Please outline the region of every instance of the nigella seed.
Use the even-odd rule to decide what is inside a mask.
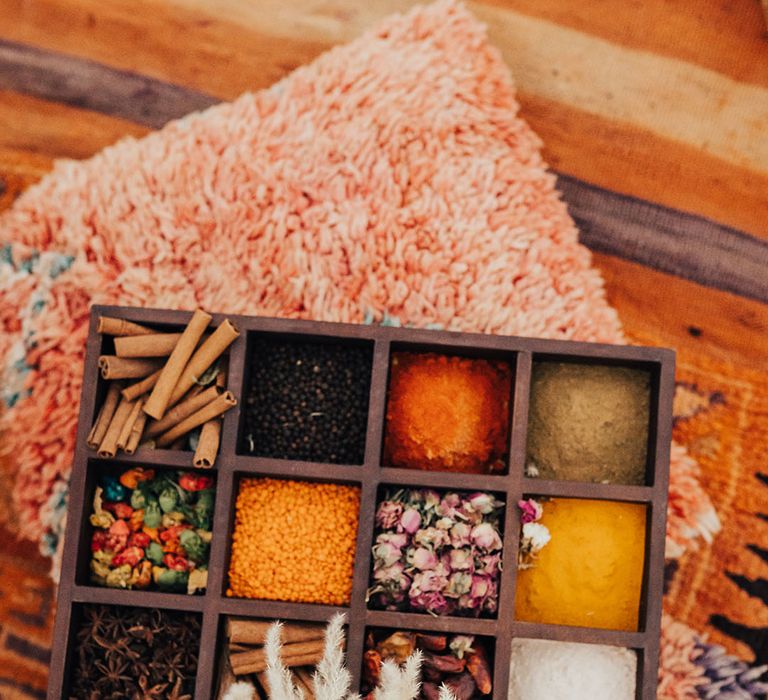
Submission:
[[[372,346],[346,345],[282,340],[263,336],[253,340],[250,361],[250,382],[245,403],[245,432],[253,435],[253,443],[241,442],[240,449],[264,457],[347,464],[361,464],[364,457],[372,356]]]

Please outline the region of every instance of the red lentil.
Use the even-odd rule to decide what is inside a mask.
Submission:
[[[360,498],[360,488],[350,486],[265,478],[251,478],[241,482],[236,504],[236,517],[229,574],[228,596],[335,605],[348,605],[351,593]]]

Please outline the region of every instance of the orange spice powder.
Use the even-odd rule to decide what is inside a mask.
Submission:
[[[503,362],[435,354],[393,353],[387,411],[387,423],[384,453],[385,465],[427,470],[459,471],[473,473],[490,473],[504,470],[507,449],[512,373],[511,367]]]

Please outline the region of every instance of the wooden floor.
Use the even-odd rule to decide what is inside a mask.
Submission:
[[[546,159],[561,176],[562,190],[606,280],[610,301],[618,310],[630,336],[677,347],[682,362],[702,366],[707,360],[752,369],[768,366],[768,89],[768,38],[759,0],[578,0],[484,0],[468,4],[485,23],[516,79],[523,115],[543,139]],[[174,117],[273,83],[331,46],[354,37],[386,14],[414,4],[399,0],[0,0],[0,210],[50,170],[55,157],[84,158],[124,136],[142,136]],[[624,224],[618,228],[617,210],[623,211]]]

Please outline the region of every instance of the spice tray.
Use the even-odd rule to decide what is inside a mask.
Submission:
[[[50,700],[71,697],[71,670],[77,656],[79,624],[88,605],[109,605],[197,613],[202,625],[194,697],[200,700],[217,697],[219,672],[229,616],[325,623],[336,611],[347,613],[347,659],[356,689],[360,686],[366,635],[378,630],[412,630],[426,633],[473,635],[488,641],[492,661],[493,699],[507,698],[513,640],[532,639],[596,644],[633,650],[637,657],[636,700],[656,698],[675,355],[669,349],[629,347],[369,325],[353,325],[255,317],[227,316],[241,333],[228,350],[227,388],[239,403],[224,415],[220,450],[213,469],[193,470],[191,451],[140,447],[133,453],[104,459],[85,443],[107,389],[98,372],[98,356],[111,351],[112,340],[96,332],[99,316],[120,318],[165,332],[181,332],[192,315],[187,312],[119,307],[94,307],[91,314],[58,603],[48,696]],[[496,610],[479,618],[374,609],[369,600],[377,506],[385,492],[411,488],[492,493],[504,504],[500,526],[502,563]],[[570,499],[638,504],[644,508],[642,546],[644,553],[635,628],[611,629],[521,620],[516,613],[516,590],[521,572],[517,566],[521,534],[521,510],[515,505],[525,498]],[[351,589],[348,605],[329,605],[227,596],[236,504],[242,482],[255,477],[357,486],[360,498]],[[214,477],[216,491],[206,593],[197,595],[101,587],[89,581],[92,528],[89,521],[96,482],[105,475],[136,466],[154,469],[195,471]],[[645,462],[641,483],[626,484],[544,479],[533,475],[528,465],[527,440],[534,370],[539,362],[569,365],[632,368],[648,373],[649,392]],[[510,378],[503,451],[490,474],[390,467],[385,446],[393,358],[398,352],[486,359],[508,365]],[[260,442],[249,419],[255,382],[271,381],[269,373],[253,376],[253,352],[272,340],[282,343],[313,343],[355,349],[369,367],[369,377],[363,389],[368,406],[358,447],[347,433],[350,416],[344,416],[328,430],[345,433],[344,445],[326,461],[319,461],[301,447],[308,442],[292,434],[284,449],[296,448],[297,460],[260,454]],[[212,328],[223,322],[225,315],[213,315]],[[277,372],[273,381],[284,381]]]

